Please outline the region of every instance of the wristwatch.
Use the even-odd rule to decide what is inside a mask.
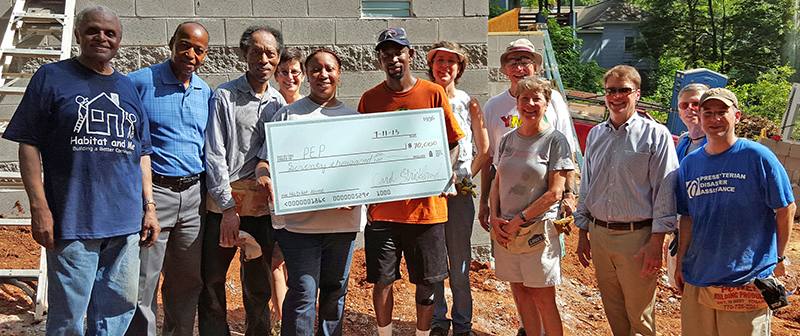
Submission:
[[[577,195],[578,194],[574,191],[576,190],[571,189],[567,188],[569,189],[564,189],[563,194],[562,192],[562,197],[567,194],[573,194]]]
[[[144,200],[143,208],[145,208],[146,210],[147,205],[152,204],[153,204],[155,208],[156,204],[156,203],[154,199],[148,199]]]
[[[778,260],[777,263],[780,263],[785,262],[785,265],[789,265],[791,264],[790,261],[786,255],[782,256],[780,256],[776,259]]]

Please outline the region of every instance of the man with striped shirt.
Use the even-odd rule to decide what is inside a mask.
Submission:
[[[603,77],[606,105],[610,112],[610,119],[593,128],[587,138],[586,154],[581,179],[581,187],[575,219],[576,226],[580,229],[577,253],[582,264],[587,267],[592,259],[604,306],[613,335],[655,335],[654,306],[657,275],[662,263],[661,250],[665,234],[675,225],[675,205],[669,192],[673,188],[660,188],[675,179],[671,172],[679,167],[671,135],[663,125],[639,115],[635,109],[640,93],[641,78],[636,70],[629,66],[615,66]]]

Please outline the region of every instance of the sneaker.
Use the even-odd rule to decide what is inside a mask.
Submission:
[[[518,333],[517,332],[516,336],[527,336],[526,332],[524,328],[519,328]]]
[[[282,321],[277,321],[273,326],[271,329],[271,335],[276,336],[280,336],[281,334]]]
[[[449,332],[449,329],[447,329],[439,327],[433,327],[429,335],[432,336],[448,336]]]
[[[465,332],[459,333],[454,333],[454,335],[452,336],[477,336],[477,333],[472,330],[470,330]]]

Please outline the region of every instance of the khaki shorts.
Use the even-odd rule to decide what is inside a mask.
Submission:
[[[699,302],[700,287],[685,283],[681,304],[682,336],[726,336],[731,335],[770,336],[770,325],[772,313],[768,308],[742,312],[717,310],[704,305]]]

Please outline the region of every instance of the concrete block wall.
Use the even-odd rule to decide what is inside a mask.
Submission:
[[[269,25],[282,32],[286,46],[300,47],[306,53],[321,47],[333,48],[343,60],[343,71],[338,96],[347,105],[355,108],[363,92],[381,82],[386,77],[378,67],[374,49],[377,37],[381,30],[390,27],[405,28],[417,54],[411,68],[417,76],[427,79],[425,56],[432,43],[445,39],[460,43],[468,51],[471,62],[459,86],[483,103],[490,97],[489,82],[490,70],[487,40],[488,0],[411,0],[412,18],[361,18],[361,0],[299,0],[295,1],[273,0],[171,0],[77,0],[76,13],[87,6],[104,5],[115,11],[121,19],[123,30],[122,46],[112,65],[123,74],[165,61],[169,56],[168,41],[178,23],[186,21],[198,21],[206,27],[210,34],[210,47],[204,64],[197,73],[213,87],[241,76],[246,68],[239,55],[238,44],[241,33],[250,25]],[[13,96],[4,96],[0,101],[0,118],[10,118],[21,98]],[[16,162],[16,146],[0,139],[0,162]],[[34,59],[18,65],[22,71],[33,72],[42,64],[52,60]],[[0,10],[8,16],[12,0],[0,0]],[[78,48],[74,46],[72,55],[77,55]]]
[[[796,200],[800,200],[800,143],[773,140],[768,138],[762,138],[757,141],[772,150],[778,159],[783,165],[792,184],[793,193]]]

